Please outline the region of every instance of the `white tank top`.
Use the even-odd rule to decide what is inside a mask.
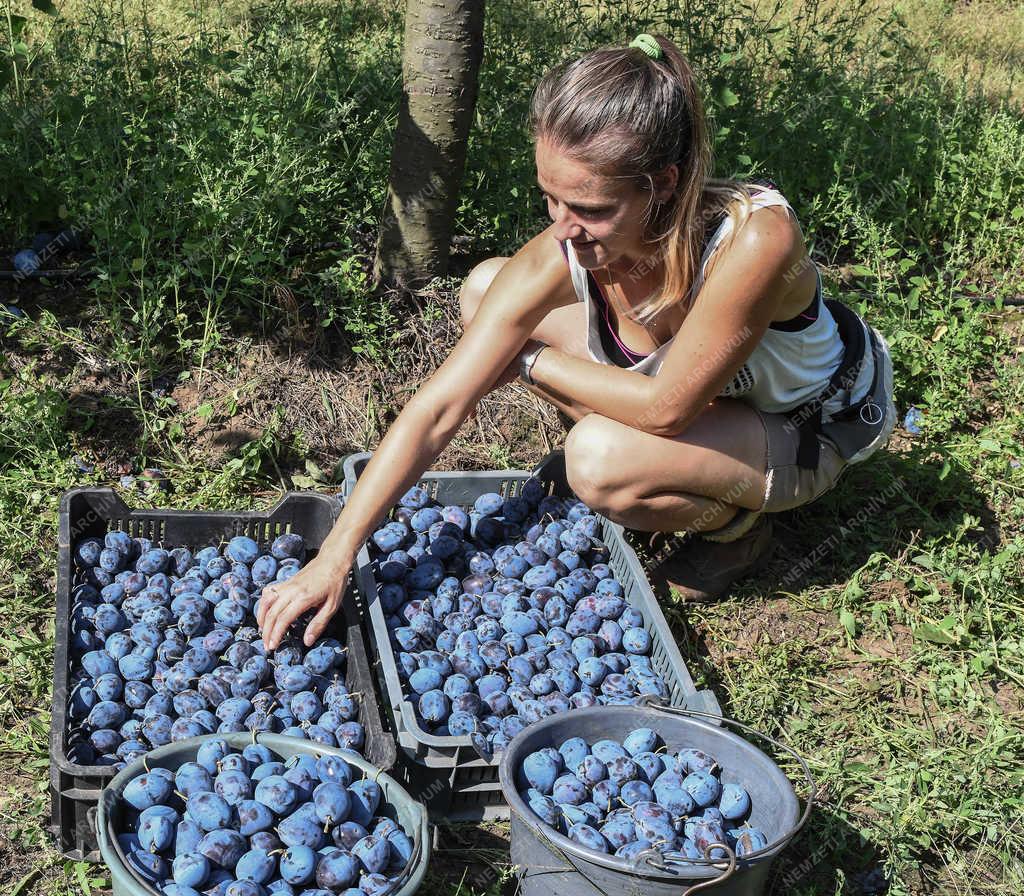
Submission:
[[[780,413],[792,410],[821,393],[841,363],[844,348],[835,320],[824,303],[820,273],[816,268],[820,299],[817,319],[803,330],[788,331],[768,329],[744,364],[720,393],[721,397],[738,398],[767,413]],[[588,324],[587,345],[591,358],[601,363],[614,364],[606,355],[601,342],[598,309],[590,292],[587,270],[580,265],[571,242],[567,241],[563,244],[577,297],[585,305]],[[849,397],[844,389],[822,406],[825,422],[849,400],[857,401],[867,393],[873,377],[873,362],[870,351],[861,367]],[[727,216],[705,248],[692,293],[698,296],[711,257],[732,229],[732,222]],[[652,376],[657,374],[671,345],[670,340],[649,355],[626,369]],[[757,187],[753,197],[753,208],[781,205],[795,213],[786,199],[776,190]]]

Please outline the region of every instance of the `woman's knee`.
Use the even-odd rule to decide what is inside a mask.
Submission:
[[[602,415],[590,413],[577,422],[567,434],[564,449],[568,483],[577,497],[591,508],[612,519],[629,509],[635,502],[636,496],[628,487],[621,470],[623,459],[621,439],[616,437],[621,425]]]
[[[510,258],[505,256],[496,256],[487,259],[474,266],[464,280],[459,295],[461,316],[463,327],[467,326],[474,316],[483,298],[498,272]]]

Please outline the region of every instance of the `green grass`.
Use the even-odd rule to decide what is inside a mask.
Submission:
[[[55,19],[22,2],[0,15],[0,244],[14,245],[60,219],[94,231],[94,280],[16,287],[0,280],[0,302],[24,308],[24,320],[0,319],[0,767],[0,890],[38,896],[101,891],[106,872],[61,860],[46,833],[57,509],[60,492],[78,484],[116,485],[121,473],[159,465],[174,490],[125,494],[129,504],[248,508],[269,506],[284,487],[334,488],[341,456],[374,445],[397,410],[452,345],[459,274],[478,256],[512,253],[544,225],[524,123],[531,87],[562,56],[647,29],[673,33],[705,79],[720,174],[771,176],[793,202],[829,290],[860,309],[888,338],[896,361],[897,405],[926,411],[922,435],[898,431],[889,450],[847,474],[820,502],[778,517],[779,553],[769,570],[717,607],[665,607],[691,670],[734,718],[791,742],[812,765],[820,805],[772,879],[777,893],[1003,894],[1024,887],[1024,771],[1024,386],[1021,313],[1001,303],[1024,292],[1024,147],[1021,10],[1008,3],[795,4],[690,3],[664,21],[652,3],[490,4],[480,96],[456,227],[463,244],[452,275],[410,300],[371,296],[367,283],[400,89],[401,4],[241,3],[216,6],[75,0]],[[560,438],[556,418],[515,387],[488,398],[438,463],[447,467],[529,466]],[[461,828],[446,831],[429,890],[450,896],[510,891],[499,829],[480,836]]]

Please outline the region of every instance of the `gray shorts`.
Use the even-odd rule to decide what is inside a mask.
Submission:
[[[799,439],[799,431],[785,415],[757,410],[765,430],[767,446],[766,469],[766,493],[761,512],[780,512],[811,502],[835,487],[842,474],[851,463],[843,458],[832,441],[825,435],[818,436],[821,451],[818,467],[812,470],[799,467],[796,462]],[[891,354],[882,333],[873,330],[882,348],[884,367],[880,377],[878,403],[887,401],[885,424],[873,440],[853,457],[853,463],[860,463],[888,442],[895,426],[897,413],[893,397],[893,375]]]
[[[761,512],[780,512],[811,502],[832,489],[850,464],[842,457],[829,439],[819,435],[818,440],[821,447],[820,459],[817,468],[812,470],[799,467],[796,463],[800,432],[785,415],[760,411],[757,411],[765,430],[767,443],[765,500],[761,508]],[[890,401],[887,411],[888,420],[882,434],[873,447],[872,453],[886,444],[895,425],[896,411],[894,403]]]

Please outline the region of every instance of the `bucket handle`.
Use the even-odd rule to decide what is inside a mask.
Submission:
[[[687,896],[720,885],[732,876],[737,866],[737,858],[733,850],[726,843],[711,843],[705,850],[703,861],[719,870],[725,864],[721,874],[708,880],[692,885],[681,891],[680,896]],[[647,865],[649,869],[664,871],[668,869],[666,860],[694,865],[696,862],[682,854],[673,852],[663,853],[655,849],[646,849],[638,855],[632,866],[634,872],[641,873],[645,870],[641,865]],[[538,837],[541,842],[555,858],[564,860],[567,867],[553,867],[544,869],[539,873],[558,873],[575,871],[580,872],[579,868],[565,852],[546,837]],[[711,851],[718,847],[726,853],[726,859],[711,859]],[[590,885],[603,896],[611,895],[588,878]]]
[[[721,862],[725,862],[726,866],[721,875],[693,885],[682,892],[682,896],[687,896],[722,884],[735,872],[737,865],[737,857],[728,844],[716,842],[708,845],[704,852],[704,860],[717,868],[721,867]],[[639,866],[643,863],[657,870],[666,870],[667,864],[696,864],[694,860],[679,852],[663,852],[652,848],[639,853],[634,864],[635,869],[640,870]],[[726,853],[725,859],[712,860],[711,853],[717,847]]]
[[[772,850],[778,845],[791,840],[805,825],[813,808],[816,786],[807,763],[795,750],[786,744],[734,719],[710,713],[664,704],[656,695],[642,695],[637,701],[636,705],[649,707],[670,714],[709,720],[718,723],[725,723],[760,738],[787,753],[797,761],[806,779],[808,790],[804,811],[793,828],[777,841],[767,844],[763,849],[743,855],[745,859],[754,859]]]
[[[686,888],[679,896],[685,896],[715,887],[726,882],[736,869],[736,855],[727,843],[711,843],[705,851],[705,856],[701,861],[723,870],[718,876]],[[661,852],[655,849],[646,849],[638,855],[633,863],[633,871],[641,873],[647,868],[662,871],[668,870],[668,862],[695,865],[696,861],[676,852]],[[555,873],[572,870],[579,871],[581,867],[545,836],[538,839],[556,859],[561,858],[568,867],[552,867],[542,869],[542,873]],[[712,859],[711,854],[713,849],[722,849],[725,853],[725,859]],[[602,896],[611,896],[607,892],[588,879],[589,883]]]

